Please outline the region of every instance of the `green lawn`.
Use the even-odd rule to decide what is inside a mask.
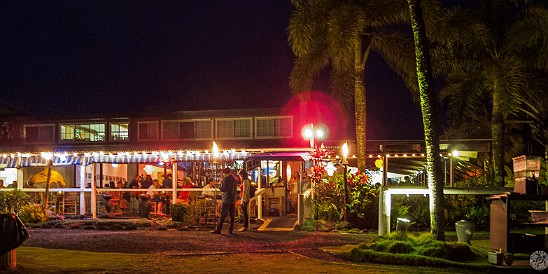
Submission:
[[[65,250],[48,249],[22,246],[17,249],[18,273],[57,273],[61,272],[70,273],[140,273],[144,272],[157,273],[231,273],[239,272],[252,273],[357,273],[365,272],[381,273],[456,273],[455,269],[447,269],[368,264],[334,263],[311,259],[292,253],[265,253],[212,255],[204,256],[171,256],[163,254],[153,254],[149,255],[137,254],[105,253]]]

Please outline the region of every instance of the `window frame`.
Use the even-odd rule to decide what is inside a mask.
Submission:
[[[123,122],[109,122],[108,125],[108,131],[109,139],[108,137],[109,142],[129,142],[130,138],[130,123],[129,121],[125,121]],[[114,124],[127,124],[127,139],[123,140],[117,139],[119,140],[115,140],[113,135],[112,126]],[[118,133],[120,132],[119,130]]]
[[[259,116],[254,118],[254,138],[257,139],[280,139],[278,138],[289,139],[294,138],[294,121],[293,116]],[[288,136],[258,136],[257,132],[259,128],[258,125],[258,121],[261,120],[276,119],[281,120],[281,118],[289,118],[290,120],[290,131],[289,129],[290,135]]]
[[[159,129],[160,131],[160,125],[159,121],[138,121],[137,124],[137,140],[140,141],[159,141],[160,139],[160,134]],[[142,139],[140,135],[140,126],[143,124],[155,124],[156,132],[156,138],[152,139]]]
[[[55,140],[56,132],[56,124],[52,123],[50,124],[24,124],[23,127],[23,133],[24,137],[23,139],[23,143],[28,144],[54,144],[56,139]],[[49,127],[53,128],[53,132],[52,136],[51,141],[43,141],[31,142],[27,141],[27,128],[29,127]]]
[[[181,119],[179,120],[162,120],[161,123],[161,140],[166,141],[171,141],[192,140],[213,140],[214,132],[214,124],[212,119]],[[210,131],[209,137],[189,138],[172,138],[166,139],[165,137],[164,124],[167,123],[189,123],[187,122],[191,122],[195,125],[194,126],[193,128],[195,132],[197,130],[196,126],[196,122],[209,122],[209,129],[210,127],[209,133]],[[180,134],[180,126],[179,128],[179,136]]]
[[[74,123],[60,123],[58,124],[59,130],[59,138],[58,138],[60,143],[105,143],[107,142],[108,134],[108,124],[105,122],[78,122]],[[99,141],[94,141],[90,140],[72,139],[63,139],[63,135],[62,128],[64,126],[90,126],[90,131],[92,125],[103,125],[104,127],[103,136],[103,140]]]
[[[216,127],[215,134],[215,138],[218,140],[248,140],[253,139],[254,128],[253,127],[253,118],[251,117],[239,117],[235,118],[219,118],[215,119],[215,129]],[[219,122],[224,121],[236,121],[238,120],[242,121],[240,120],[246,121],[246,119],[249,123],[249,136],[247,137],[239,137],[235,136],[231,137],[220,137],[219,134]],[[234,126],[233,129],[234,131]]]

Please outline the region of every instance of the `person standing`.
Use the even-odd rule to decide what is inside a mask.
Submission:
[[[239,231],[241,232],[248,231],[249,217],[248,213],[248,209],[250,197],[250,185],[251,183],[249,179],[249,176],[246,170],[243,169],[239,171],[240,178],[242,183],[241,186],[241,208],[243,219],[243,226]]]
[[[228,234],[233,234],[234,223],[235,213],[235,205],[237,197],[237,188],[238,180],[231,174],[231,169],[227,167],[228,168],[223,169],[223,175],[224,177],[221,183],[220,190],[223,194],[222,195],[222,200],[221,215],[219,219],[215,229],[210,233],[215,234],[221,234],[221,230],[225,219],[228,213],[229,215],[229,221]]]

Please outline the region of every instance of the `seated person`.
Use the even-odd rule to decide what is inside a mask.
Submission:
[[[207,199],[212,199],[214,198],[216,194],[220,194],[218,193],[216,193],[215,186],[214,187],[215,182],[213,178],[209,178],[207,183],[202,189],[202,196],[203,196]]]
[[[213,200],[215,200],[217,205],[216,208],[217,216],[220,211],[222,203],[222,200],[220,196],[220,192],[215,190],[215,181],[213,178],[209,178],[211,179],[208,179],[208,184],[203,187],[202,190],[202,195],[206,200],[207,201],[213,202]]]
[[[170,173],[168,173],[165,179],[164,179],[162,187],[164,188],[171,189],[173,186],[172,178],[172,174]]]
[[[190,191],[186,190],[182,190],[178,195],[177,198],[177,202],[188,203],[190,203],[191,198],[190,195]],[[190,178],[189,177],[185,177],[183,180],[183,183],[182,188],[185,189],[189,189],[193,187],[192,182]]]
[[[159,191],[148,191],[146,195],[150,195],[152,197],[151,202],[157,202],[157,204],[156,215],[161,216],[167,216],[162,211],[164,201],[161,197]],[[148,188],[151,189],[160,189],[159,181],[155,178],[152,182],[152,185]]]
[[[117,193],[116,196],[119,200],[119,205],[120,209],[124,209],[127,208],[128,204],[128,201],[125,196],[126,194],[126,192],[122,192],[118,191],[113,193]],[[124,187],[124,185],[122,181],[118,181],[116,184],[116,188],[119,189],[123,189]]]

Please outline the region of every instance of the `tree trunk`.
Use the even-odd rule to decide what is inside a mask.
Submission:
[[[439,136],[437,132],[437,102],[433,88],[433,79],[431,71],[430,54],[421,7],[421,0],[408,0],[410,10],[411,22],[414,35],[418,82],[420,95],[420,99],[425,137],[425,141],[427,160],[427,167],[428,185],[430,192],[430,209],[431,231],[437,240],[445,241],[444,228],[444,219],[443,210],[444,200],[443,189],[444,185],[441,166],[441,162],[439,144]]]
[[[362,57],[362,43],[358,38],[354,46],[355,53],[355,85],[354,98],[356,129],[356,152],[358,159],[358,168],[361,170],[365,170],[366,166],[366,126],[367,122],[366,103],[366,92],[364,82],[364,64],[363,59],[367,58],[371,46],[369,45],[363,58]]]
[[[496,186],[504,187],[504,119],[502,114],[500,96],[497,85],[496,83],[493,91],[493,99],[492,120],[491,124],[492,142],[492,159],[491,159],[493,171],[493,179]]]
[[[47,173],[46,184],[44,200],[44,205],[41,207],[47,212],[49,200],[50,185],[51,173],[52,161],[50,160],[48,160],[48,169]]]

